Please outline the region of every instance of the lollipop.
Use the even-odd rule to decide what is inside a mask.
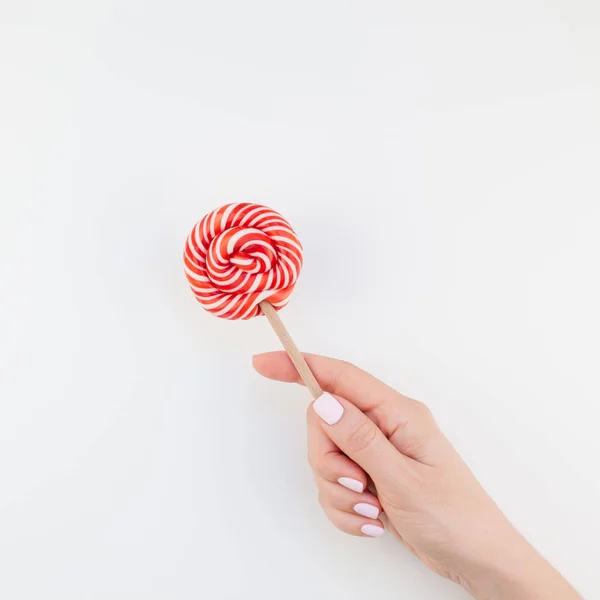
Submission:
[[[267,207],[251,203],[228,204],[209,213],[195,225],[187,239],[184,252],[185,273],[195,297],[204,308],[216,316],[234,320],[251,318],[264,313],[306,385],[315,399],[322,395],[322,390],[281,320],[277,312],[286,305],[295,285],[302,266],[302,246],[290,224],[278,213]]]

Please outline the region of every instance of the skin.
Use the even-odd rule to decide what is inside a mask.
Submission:
[[[461,585],[475,598],[483,600],[580,599],[581,597],[559,573],[520,535],[481,486],[452,445],[439,429],[429,409],[422,403],[404,396],[369,374],[346,362],[315,355],[304,356],[324,391],[332,395],[343,406],[343,415],[334,425],[328,425],[317,413],[313,402],[307,412],[309,461],[318,487],[320,504],[333,525],[351,535],[366,536],[360,529],[367,524],[387,529],[434,572]],[[270,379],[301,384],[296,370],[284,352],[273,352],[253,357],[253,364],[258,373]],[[381,512],[376,519],[357,514],[355,508],[358,503],[368,505]],[[364,491],[360,492],[348,489],[337,482],[341,478],[349,478],[361,483]]]

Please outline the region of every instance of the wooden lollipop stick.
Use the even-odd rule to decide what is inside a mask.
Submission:
[[[274,307],[267,301],[262,301],[259,305],[297,370],[302,380],[315,400],[323,394],[322,389],[311,371],[303,356],[292,339],[290,335]]]

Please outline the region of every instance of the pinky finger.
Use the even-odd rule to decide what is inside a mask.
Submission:
[[[380,537],[385,531],[383,522],[378,519],[370,519],[331,507],[327,507],[324,511],[332,524],[340,530],[351,535],[366,537]]]

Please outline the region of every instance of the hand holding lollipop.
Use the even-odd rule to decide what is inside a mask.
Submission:
[[[320,491],[319,499],[328,517],[339,529],[355,535],[378,537],[384,533],[383,512],[389,529],[419,558],[435,571],[458,582],[477,597],[517,598],[548,597],[573,600],[581,596],[520,536],[481,487],[423,405],[401,395],[373,377],[351,365],[323,357],[314,357],[314,367],[324,382],[332,368],[343,375],[328,387],[324,393],[276,313],[287,303],[302,266],[302,247],[291,226],[277,213],[264,206],[246,203],[227,205],[206,215],[193,229],[187,240],[184,256],[186,274],[195,296],[205,309],[222,318],[247,319],[265,313],[297,370],[316,401],[308,408],[308,433],[310,462]],[[269,353],[254,361],[258,371],[273,379],[297,381],[281,353]]]
[[[185,271],[192,290],[197,299],[206,310],[219,317],[235,320],[252,318],[264,313],[315,400],[322,395],[322,390],[276,312],[286,305],[302,267],[302,246],[290,224],[280,215],[267,207],[251,203],[227,204],[211,212],[196,224],[187,239],[184,254]]]

